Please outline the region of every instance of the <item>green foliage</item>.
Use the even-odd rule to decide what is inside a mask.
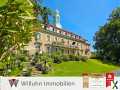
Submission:
[[[28,61],[28,56],[24,53],[17,53],[20,52],[22,48],[23,49],[25,45],[27,45],[29,41],[30,41],[33,34],[32,28],[33,30],[34,26],[36,28],[42,28],[42,23],[46,26],[47,23],[48,25],[48,17],[50,14],[50,9],[46,7],[42,7],[41,5],[36,2],[33,2],[36,0],[3,0],[3,4],[1,6],[0,4],[0,63],[3,63],[4,63],[4,68],[5,74],[3,75],[7,75],[8,68],[9,69],[13,70],[11,69],[15,68],[20,67],[21,70],[24,66],[24,65],[20,64],[27,61]],[[41,60],[43,64],[44,67],[47,68],[47,63],[49,58],[46,56],[39,57],[39,55],[35,55],[34,59],[35,63]],[[40,16],[42,17],[42,20],[38,20],[37,17]],[[1,68],[2,68],[2,64],[1,64]],[[45,27],[43,28],[47,29]],[[28,72],[27,72],[28,74],[30,73]],[[45,68],[44,71],[46,70]],[[1,0],[0,3],[1,4]]]
[[[22,66],[23,66],[22,73],[23,76],[31,76],[32,68],[33,67],[31,67],[29,62],[24,62]]]
[[[16,50],[22,48],[24,44],[27,44],[31,39],[32,34],[32,30],[31,28],[33,24],[31,19],[27,19],[23,17],[27,16],[25,17],[31,17],[27,14],[30,13],[32,12],[30,12],[26,9],[25,8],[24,3],[17,2],[20,0],[15,1],[17,0],[8,0],[8,2],[4,5],[0,7],[0,22],[1,20],[0,25],[0,43],[1,41],[0,45],[1,49],[0,47],[0,60],[4,58],[7,54],[16,49]]]
[[[45,61],[49,62],[52,61],[49,54],[47,53],[42,53],[44,54],[40,54],[39,58],[39,62]]]
[[[51,67],[49,66],[51,66],[49,62],[52,62],[52,60],[48,54],[46,53],[42,53],[44,54],[37,54],[37,58],[38,60],[36,64],[35,63],[35,67],[36,67],[38,71],[42,71],[42,74],[46,74],[50,71]]]
[[[89,59],[85,56],[75,55],[63,55],[62,58],[63,61],[87,61]]]
[[[20,62],[24,62],[28,61],[28,57],[24,55],[22,55],[18,57],[18,60],[22,61]]]
[[[65,61],[70,61],[70,59],[69,55],[65,55],[67,54],[63,55],[62,56],[62,60]]]
[[[91,54],[90,58],[93,59],[97,59],[98,57],[97,58],[97,53],[95,52],[91,52]]]
[[[118,8],[114,10],[110,16],[109,19],[105,25],[100,28],[100,29],[95,35],[94,39],[95,43],[94,47],[97,51],[97,56],[103,60],[105,62],[111,62],[115,64],[120,64],[120,8]]]
[[[22,71],[22,76],[31,76],[31,73],[32,69],[26,68],[25,67]]]
[[[0,70],[3,70],[4,68],[5,63],[4,65],[4,63],[0,62]]]
[[[43,66],[42,73],[43,74],[48,74],[49,70],[49,66]]]
[[[17,68],[15,68],[11,70],[9,68],[10,72],[7,74],[10,76],[20,76],[21,74],[21,70],[18,66]]]
[[[4,69],[5,63],[1,62],[0,63],[0,76],[3,76]]]
[[[0,0],[0,6],[3,6],[6,2],[7,4],[7,0]]]
[[[53,63],[57,63],[58,64],[62,62],[62,56],[61,52],[55,52],[54,54],[53,52],[51,56],[53,60]]]
[[[42,24],[44,25],[44,29],[48,28],[47,27],[47,23],[48,25],[49,21],[48,17],[52,15],[52,11],[47,7],[44,7],[37,2],[38,1],[33,0],[34,5],[33,8],[36,18],[38,16],[42,17],[41,18]]]
[[[82,56],[74,55],[69,55],[70,61],[80,61],[80,57]]]
[[[85,62],[89,59],[85,56],[81,56],[80,59],[81,61]]]

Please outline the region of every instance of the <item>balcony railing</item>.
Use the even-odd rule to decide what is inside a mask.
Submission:
[[[59,33],[53,31],[47,30],[42,30],[42,32],[44,32],[54,35],[61,37],[65,37],[64,38],[73,40],[80,41],[85,43],[86,42],[80,39],[77,39],[70,36],[69,36]]]
[[[52,45],[59,46],[64,46],[64,43],[60,42],[53,42]]]
[[[79,49],[80,51],[80,48],[76,45],[65,45],[64,43],[58,42],[53,42],[52,44],[53,46],[57,46],[70,49]]]

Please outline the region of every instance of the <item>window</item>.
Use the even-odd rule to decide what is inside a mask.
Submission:
[[[68,39],[68,45],[70,43]]]
[[[61,42],[64,43],[64,39],[61,39]]]
[[[56,47],[55,49],[56,53],[58,50]]]
[[[53,32],[55,32],[55,29],[53,27]]]
[[[47,35],[47,41],[50,42],[51,40],[50,39],[50,35]]]
[[[47,47],[48,54],[49,53],[51,52],[51,48],[49,47]]]
[[[70,54],[70,51],[68,49],[68,54]]]
[[[80,48],[82,49],[82,44],[80,44]]]
[[[63,32],[59,31],[60,34],[63,34],[61,33]]]
[[[41,32],[35,32],[35,40],[39,40],[41,36],[40,33]]]
[[[55,41],[59,40],[57,39],[59,38],[55,37]]]
[[[77,42],[72,42],[72,45],[75,45],[76,43]]]

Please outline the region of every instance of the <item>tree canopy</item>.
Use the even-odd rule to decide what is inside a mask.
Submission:
[[[32,35],[32,32],[33,28],[38,26],[38,28],[41,28],[41,23],[45,24],[44,25],[48,23],[48,15],[50,15],[50,11],[47,7],[43,7],[35,0],[8,0],[1,6],[0,7],[0,39],[0,60],[4,58],[9,52],[15,49],[17,49],[23,46],[28,43],[31,39]],[[41,22],[38,17],[39,16],[43,17],[42,18]]]
[[[120,8],[118,7],[117,9],[113,10],[112,14],[110,15],[106,24],[101,27],[100,28],[98,32],[96,32],[94,39],[95,43],[94,47],[97,51],[97,53],[98,57],[99,57],[105,61],[111,62],[115,64],[120,64]]]

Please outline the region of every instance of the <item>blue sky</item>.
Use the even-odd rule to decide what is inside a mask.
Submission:
[[[88,41],[91,45],[92,47],[93,43],[93,37],[95,33],[95,32],[99,30],[99,26],[105,25],[104,24],[107,20],[108,16],[111,14],[112,10],[119,6],[120,6],[120,0],[44,0],[44,5],[47,6],[53,10],[59,9],[58,10],[60,11],[61,17],[61,23],[63,27],[63,29],[73,32],[83,37],[88,40]]]

